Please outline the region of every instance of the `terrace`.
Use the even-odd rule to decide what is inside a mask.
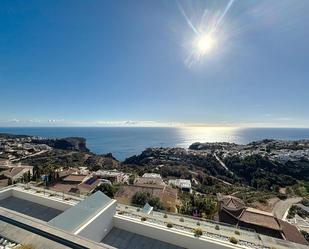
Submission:
[[[279,249],[285,249],[289,248],[300,249],[309,247],[282,240],[257,234],[253,230],[245,229],[209,220],[197,219],[172,213],[153,212],[147,215],[140,208],[118,204],[117,207],[115,201],[110,199],[99,192],[88,197],[83,198],[25,185],[20,184],[5,188],[0,190],[0,212],[9,212],[15,219],[23,215],[22,219],[28,219],[36,226],[40,226],[48,231],[52,229],[58,233],[65,233],[68,238],[71,236],[81,236],[96,242],[100,242],[106,247],[110,247],[122,249],[131,248],[146,248],[142,246],[147,244],[147,248],[169,248],[173,249],[188,248],[196,248],[200,249],[205,248],[221,249],[230,248],[244,248],[269,249],[273,247]],[[193,234],[196,228],[200,228],[201,234]],[[237,240],[237,244],[231,243],[231,236]]]
[[[48,221],[52,219],[62,213],[62,211],[57,209],[52,208],[39,204],[29,201],[21,199],[14,197],[11,196],[0,201],[0,206],[29,216],[38,219],[45,221]]]
[[[132,249],[130,248],[139,249],[149,248],[154,249],[182,249],[182,248],[174,245],[157,240],[134,233],[121,229],[117,228],[113,228],[110,232],[102,241],[104,243],[119,249]]]
[[[118,204],[116,217],[122,217],[141,222],[166,229],[168,226],[170,231],[176,231],[188,235],[193,235],[196,228],[200,228],[202,230],[202,234],[199,238],[214,240],[225,243],[231,244],[230,239],[232,237],[236,238],[238,242],[237,244],[243,248],[268,249],[271,248],[285,249],[290,248],[300,249],[301,248],[307,248],[306,246],[258,234],[253,230],[245,228],[237,227],[227,224],[208,220],[182,216],[174,213],[165,213],[153,211],[151,214],[146,214],[142,212],[142,209],[135,207]]]

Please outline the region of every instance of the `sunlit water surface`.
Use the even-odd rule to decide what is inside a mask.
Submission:
[[[130,156],[140,153],[147,147],[181,147],[186,148],[191,144],[195,142],[233,142],[243,144],[258,140],[267,139],[265,138],[273,139],[290,140],[309,139],[309,129],[275,128],[234,128],[212,127],[161,128],[114,127],[64,127],[46,127],[42,128],[16,127],[10,128],[0,128],[0,132],[41,136],[48,137],[58,137],[79,136],[87,139],[87,146],[91,151],[99,154],[104,153],[112,152],[117,159],[122,160]]]

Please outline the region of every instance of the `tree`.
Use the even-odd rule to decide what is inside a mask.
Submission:
[[[155,209],[163,209],[163,205],[159,197],[156,197],[152,196],[149,200],[149,202],[148,200],[149,205],[153,206]]]
[[[136,192],[132,198],[132,203],[138,205],[142,206],[146,204],[148,201],[150,197],[150,193],[146,192]]]
[[[130,185],[134,184],[136,176],[135,174],[131,174],[129,177],[129,184],[132,184]]]
[[[145,192],[139,191],[141,192],[136,192],[132,198],[132,203],[136,205],[143,206],[147,203],[156,209],[163,209],[163,205],[159,197],[156,197],[151,194],[147,192]]]
[[[205,197],[193,194],[183,194],[181,195],[182,201],[182,205],[180,209],[180,213],[191,215],[195,214],[196,215],[201,216],[205,218],[212,218],[215,213],[217,210],[217,206],[216,202],[213,198],[209,197]]]
[[[103,183],[105,184],[102,184],[96,187],[95,192],[98,191],[104,192],[103,193],[111,198],[114,198],[114,195],[116,191],[115,187],[112,185],[107,183]]]

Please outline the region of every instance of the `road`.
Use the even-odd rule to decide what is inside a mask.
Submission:
[[[300,197],[292,197],[294,198],[289,198],[285,200],[281,200],[277,202],[274,206],[273,211],[274,216],[280,219],[285,219],[289,208],[294,204],[295,204],[301,201],[303,199]]]
[[[209,175],[206,175],[209,177],[219,181],[220,182],[225,184],[231,186],[232,184],[223,180],[213,176]],[[193,171],[191,171],[189,170],[190,173],[194,175],[197,175],[197,173]]]
[[[216,154],[215,152],[214,155],[214,156],[223,168],[224,168],[232,174],[233,174],[233,172],[229,170],[227,166],[225,164]]]
[[[15,162],[26,159],[27,158],[28,158],[40,155],[41,154],[45,153],[51,150],[43,150],[41,151],[40,151],[36,153],[26,156],[23,156],[23,157],[11,160],[11,162]]]

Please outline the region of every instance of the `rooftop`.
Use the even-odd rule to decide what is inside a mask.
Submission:
[[[229,195],[224,196],[218,195],[219,202],[220,201],[224,206],[225,207],[233,210],[234,209],[240,209],[245,208],[245,205],[242,200],[233,196],[229,196]]]
[[[66,231],[74,232],[90,218],[100,210],[101,210],[108,205],[115,202],[98,190],[97,192],[80,202],[76,205],[68,209],[53,219],[49,221],[49,224],[59,228]]]
[[[279,249],[289,249],[293,248],[297,249],[304,248],[309,248],[306,246],[292,243],[292,242],[258,234],[254,230],[238,227],[231,225],[210,220],[199,219],[180,215],[172,213],[168,213],[166,218],[164,218],[164,213],[154,211],[149,215],[142,213],[138,208],[126,205],[118,204],[117,207],[118,215],[127,217],[131,219],[139,220],[143,217],[147,217],[147,223],[161,226],[165,228],[168,222],[173,223],[173,229],[184,233],[185,234],[192,234],[192,230],[197,227],[197,222],[200,224],[198,227],[202,229],[204,238],[215,239],[224,242],[228,242],[229,237],[235,237],[239,240],[238,244],[244,246],[245,248],[266,249],[273,247]],[[239,231],[240,235],[236,235],[234,231]],[[184,221],[180,221],[180,217],[184,217]],[[219,230],[215,228],[219,225]],[[298,243],[301,241],[293,241]]]
[[[52,219],[62,213],[62,211],[49,207],[32,202],[27,200],[21,199],[11,196],[0,201],[0,206],[29,216],[40,220],[47,221],[51,220]]]
[[[113,228],[109,233],[102,241],[104,243],[119,249],[146,249],[144,248],[151,249],[181,249],[183,248],[177,246],[147,237],[140,235],[121,229],[117,228]]]
[[[115,201],[107,197],[103,193],[99,192],[87,197],[81,198],[45,190],[38,191],[38,188],[19,184],[0,190],[0,196],[3,200],[7,199],[9,204],[5,207],[0,207],[0,235],[20,243],[23,237],[16,232],[8,233],[9,229],[1,232],[1,222],[13,221],[15,226],[16,222],[29,229],[36,229],[39,233],[31,231],[35,238],[39,235],[44,238],[35,242],[39,244],[46,239],[51,243],[55,242],[54,247],[43,246],[39,248],[68,248],[63,246],[79,244],[83,246],[73,246],[73,248],[117,248],[121,249],[130,248],[150,248],[155,249],[164,248],[179,249],[183,247],[190,248],[216,248],[220,249],[233,248],[243,248],[268,249],[272,247],[279,249],[300,249],[309,247],[258,234],[254,231],[216,222],[211,220],[197,219],[172,213],[167,213],[168,218],[164,217],[164,213],[155,211],[150,214],[146,214],[136,207],[117,204],[117,214],[112,208],[116,208]],[[47,222],[51,217],[44,217],[44,208],[53,206],[58,206],[62,210],[59,215]],[[201,237],[196,238],[192,231],[198,226],[203,232]],[[50,204],[45,207],[33,206],[31,200]],[[233,245],[228,239],[233,236],[238,240],[238,245]],[[286,230],[288,236],[294,232],[289,225]],[[39,212],[33,214],[32,210],[38,207]],[[107,220],[111,221],[109,228],[105,226]],[[93,238],[92,234],[97,234],[101,239]],[[167,223],[172,223],[173,228],[167,228]],[[11,196],[2,197],[11,190]],[[146,221],[141,221],[141,217],[146,217]],[[17,198],[22,195],[26,200]],[[57,242],[62,245],[57,247]]]
[[[158,178],[162,179],[161,175],[156,173],[144,173],[142,177],[149,178]]]
[[[70,181],[79,182],[83,182],[87,176],[88,175],[76,175],[72,174],[67,176],[62,180],[65,181]]]
[[[1,172],[1,174],[2,174],[10,178],[11,178],[17,175],[25,169],[24,167],[13,167],[15,168],[10,168],[6,170]]]
[[[261,213],[254,212],[249,210],[244,210],[240,216],[239,219],[241,221],[248,223],[265,227],[270,228],[276,230],[281,230],[281,229],[275,217]]]

